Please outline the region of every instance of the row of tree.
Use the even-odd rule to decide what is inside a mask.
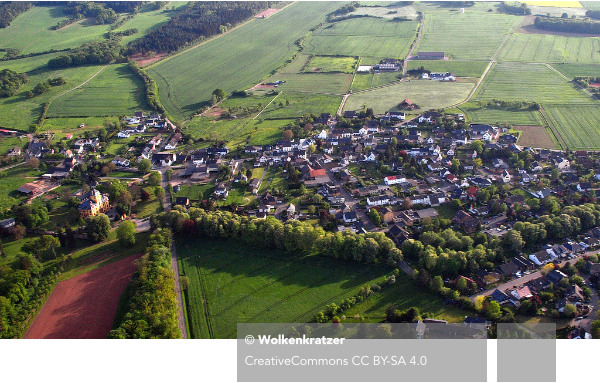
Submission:
[[[108,40],[110,41],[98,42],[93,42],[85,44],[75,49],[69,51],[59,56],[49,60],[47,64],[49,68],[55,69],[86,65],[107,64],[116,61],[124,61],[123,49],[116,40]]]
[[[30,9],[33,5],[33,3],[24,1],[25,2],[15,1],[9,1],[0,3],[0,28],[7,28],[10,24],[16,17]]]
[[[175,291],[175,285],[173,273],[171,269],[171,255],[170,251],[171,239],[171,232],[167,229],[161,229],[154,232],[149,238],[147,252],[139,261],[137,271],[129,288],[131,297],[128,303],[128,310],[117,327],[109,332],[108,337],[115,339],[167,339],[182,338],[178,325],[178,306]]]
[[[200,236],[240,241],[252,246],[268,249],[284,250],[291,253],[308,254],[316,254],[346,260],[367,263],[377,263],[395,266],[402,258],[402,253],[389,238],[382,233],[357,234],[350,231],[332,233],[303,222],[291,221],[283,223],[272,216],[262,220],[221,211],[207,211],[197,208],[190,208],[188,212],[184,211],[182,207],[178,207],[167,213],[162,213],[157,216],[158,224],[164,227],[171,227],[175,232],[190,236]]]
[[[249,1],[215,2],[207,1],[189,2],[183,10],[174,16],[165,24],[149,32],[145,36],[129,45],[129,54],[156,52],[173,52],[201,38],[207,38],[224,32],[229,28],[246,20],[256,13],[269,7],[269,2]]]
[[[563,18],[545,17],[541,17],[537,16],[534,23],[535,28],[552,31],[573,33],[590,34],[600,34],[600,23],[587,20]]]

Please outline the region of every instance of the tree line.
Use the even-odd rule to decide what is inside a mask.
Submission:
[[[314,227],[308,223],[297,221],[290,221],[283,223],[273,217],[268,217],[263,220],[222,211],[208,211],[197,208],[190,208],[188,212],[179,206],[167,213],[161,213],[153,219],[155,225],[170,228],[177,234],[183,234],[187,236],[197,236],[240,241],[250,246],[266,249],[276,249],[298,254],[327,256],[333,258],[364,263],[376,263],[395,267],[402,258],[402,252],[394,245],[393,241],[380,232],[361,234],[357,234],[349,230],[333,233]]]
[[[108,337],[115,339],[167,339],[182,338],[178,325],[178,306],[175,291],[175,284],[171,264],[171,232],[167,229],[161,229],[156,231],[150,236],[146,253],[139,262],[137,271],[128,289],[130,297],[127,307],[127,312],[119,322],[118,326],[109,332]]]
[[[85,44],[75,49],[69,51],[59,56],[48,61],[47,66],[52,69],[63,68],[85,65],[107,64],[116,61],[124,61],[124,54],[123,49],[115,39],[103,42],[93,42]]]
[[[269,7],[270,2],[247,1],[227,2],[216,2],[203,1],[187,3],[183,10],[174,16],[165,24],[149,32],[145,36],[129,45],[129,54],[145,54],[151,52],[165,52],[169,53],[177,50],[192,42],[202,38],[209,38],[220,33],[248,19],[256,13]]]
[[[160,101],[157,85],[153,78],[146,73],[146,71],[139,67],[135,61],[129,60],[128,63],[130,70],[135,74],[141,78],[144,83],[144,87],[146,99],[148,106],[162,114],[166,114],[166,110]]]
[[[34,89],[26,92],[25,96],[28,98],[32,98],[36,96],[40,95],[50,90],[51,87],[56,86],[60,86],[66,84],[66,80],[62,77],[56,77],[58,78],[53,78],[37,84]]]
[[[600,34],[600,23],[586,20],[564,18],[542,17],[539,16],[535,18],[534,26],[539,29],[552,31],[587,34]]]
[[[531,10],[527,5],[526,3],[521,3],[521,5],[519,5],[507,4],[506,2],[502,2],[499,6],[499,11],[503,13],[515,15],[531,15]]]
[[[9,69],[3,69],[0,73],[0,98],[4,98],[12,96],[17,92],[19,88],[27,82],[27,77],[25,74],[21,74]]]

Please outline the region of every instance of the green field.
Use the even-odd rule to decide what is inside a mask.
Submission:
[[[281,138],[282,128],[292,123],[294,121],[289,119],[275,120],[262,120],[263,116],[259,119],[252,120],[252,118],[236,119],[221,119],[215,120],[208,117],[195,117],[186,123],[187,131],[195,139],[201,138],[208,139],[215,135],[218,139],[227,141],[230,148],[238,146],[242,146],[246,144],[246,139],[250,137],[249,144],[256,145],[260,145],[272,143]]]
[[[81,87],[58,97],[53,100],[47,112],[48,117],[95,116],[107,116],[130,115],[139,110],[148,109],[144,94],[144,86],[141,80],[134,76],[126,64],[114,64],[106,67],[98,75]]]
[[[274,102],[270,104],[260,116],[263,119],[276,119],[300,117],[306,114],[320,115],[322,113],[327,113],[336,114],[341,102],[342,97],[334,95],[317,94],[307,93],[289,92],[281,92],[278,98]]]
[[[280,66],[294,54],[298,47],[293,43],[307,33],[310,28],[325,20],[325,15],[339,7],[338,3],[312,2],[297,2],[268,18],[254,20],[228,33],[161,62],[149,68],[149,72],[158,83],[161,100],[171,115],[182,120],[189,116],[200,107],[202,103],[210,100],[212,91],[218,87],[228,92],[251,87]]]
[[[192,338],[233,338],[236,334],[236,323],[241,322],[293,323],[309,321],[314,314],[333,302],[338,302],[357,293],[363,285],[374,283],[389,271],[383,267],[341,262],[321,257],[300,257],[275,251],[261,251],[236,243],[206,240],[178,242],[178,254],[182,262],[182,272],[190,281],[187,293],[188,314]]]
[[[99,129],[103,127],[105,122],[113,122],[117,121],[117,117],[62,117],[60,118],[51,118],[44,120],[40,130],[43,131],[50,131],[54,133],[56,138],[59,139],[69,134],[73,134],[73,137],[78,137],[83,136],[86,131],[90,131],[96,133]],[[84,124],[83,128],[78,127],[82,124]]]
[[[202,199],[207,199],[211,197],[214,190],[215,186],[214,184],[195,184],[191,185],[180,185],[180,191],[176,193],[176,197],[187,197],[193,201],[198,201],[200,198],[200,194],[202,194]]]
[[[493,66],[475,95],[474,100],[486,100],[497,99],[507,101],[523,101],[551,103],[591,104],[595,102],[583,91],[575,87],[548,66],[544,64],[502,63],[498,63]]]
[[[353,74],[356,68],[357,60],[353,57],[320,56],[313,56],[307,64],[304,71],[309,73],[316,72],[331,72],[348,73]]]
[[[26,73],[29,80],[14,96],[0,99],[0,126],[10,129],[15,129],[27,131],[30,125],[37,122],[41,114],[43,105],[58,95],[84,82],[94,74],[100,70],[101,66],[83,66],[79,67],[57,70],[50,70],[43,67]],[[62,77],[66,80],[66,84],[61,86],[51,87],[49,91],[38,96],[28,99],[25,96],[26,91],[31,90],[39,83],[55,77]]]
[[[600,64],[552,64],[552,66],[567,77],[571,79],[580,76],[587,76],[600,77]]]
[[[325,27],[314,34],[304,43],[307,53],[325,55],[362,56],[403,58],[407,54],[416,32],[418,23],[409,21],[399,23],[385,20],[370,18],[360,18],[347,20],[330,24],[334,26],[330,28]],[[334,28],[338,25],[344,25],[347,23],[352,25],[339,31]],[[374,29],[369,29],[372,24]]]
[[[442,8],[425,11],[425,19],[422,39],[415,52],[424,51],[443,51],[446,55],[456,59],[482,60],[491,59],[506,35],[516,28],[522,18],[517,16],[486,12],[489,7],[482,3],[480,7],[471,7],[465,8],[465,14],[458,11]]]
[[[535,62],[550,63],[600,63],[600,38],[596,37],[568,37],[555,35],[539,34],[520,34],[516,33],[511,35],[507,42],[503,47],[499,56],[499,61]]]
[[[49,27],[55,25],[60,21],[67,19],[62,12],[63,6],[35,6],[15,19],[8,28],[0,29],[0,47],[5,48],[15,48],[20,50],[24,53],[44,52],[53,49],[57,50],[76,47],[87,42],[104,40],[103,34],[109,31],[110,25],[94,25],[88,20],[81,20],[58,30],[50,30]]]
[[[384,72],[380,73],[357,73],[354,77],[352,85],[352,91],[355,92],[372,88],[391,83],[397,81],[401,78],[402,74],[401,72]]]
[[[28,141],[28,139],[24,137],[25,138],[15,137],[6,137],[2,136],[1,138],[0,136],[0,156],[2,156],[6,155],[8,150],[13,148],[17,146],[23,148],[27,145]]]
[[[373,108],[375,113],[383,113],[390,110],[397,110],[398,103],[407,98],[420,106],[422,110],[426,110],[434,108],[441,108],[456,104],[464,100],[475,85],[471,82],[444,82],[424,80],[413,80],[408,82],[404,82],[352,95],[347,100],[343,110],[359,110],[365,107]]]
[[[600,109],[596,106],[562,105],[544,105],[545,114],[552,129],[558,137],[561,144],[566,146],[569,150],[588,149],[598,149],[600,146]]]
[[[438,73],[450,72],[458,77],[481,77],[486,68],[489,63],[488,61],[458,61],[450,60],[444,61],[422,60],[409,60],[407,65],[408,69],[420,68],[422,66],[427,70]]]
[[[542,125],[539,113],[536,111],[522,110],[504,110],[482,107],[476,103],[467,103],[459,106],[459,108],[465,115],[466,119],[471,123],[503,124],[516,125]]]

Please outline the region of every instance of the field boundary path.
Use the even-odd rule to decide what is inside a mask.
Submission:
[[[421,13],[421,19],[415,40],[414,40],[408,53],[407,54],[405,59],[403,63],[403,69],[402,71],[403,77],[406,76],[407,70],[408,58],[411,57],[413,52],[416,48],[420,42],[421,39],[424,26],[425,13]]]
[[[99,74],[112,63],[109,63],[104,66],[98,70],[98,71],[85,81],[77,86],[70,89],[56,96],[50,100],[48,104],[48,109],[52,103],[53,102],[58,98],[59,98],[70,92],[75,90],[85,85]]]

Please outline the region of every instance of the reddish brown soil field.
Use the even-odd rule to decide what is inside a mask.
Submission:
[[[588,85],[591,87],[596,88],[600,88],[600,83],[592,83]]]
[[[54,289],[25,335],[25,339],[97,339],[106,338],[107,333],[111,330],[120,299],[132,276],[136,270],[135,261],[142,255],[134,255],[61,282]]]
[[[518,141],[518,145],[537,148],[557,149],[556,145],[552,139],[549,135],[545,127],[541,126],[513,126],[514,130],[521,131],[521,134]]]
[[[137,63],[140,67],[144,67],[162,59],[163,58],[167,56],[167,53],[159,53],[161,54],[156,54],[152,57],[148,55],[144,56],[140,54],[137,54],[129,57],[129,58]]]
[[[256,18],[266,18],[278,12],[281,9],[268,8],[270,9],[265,10],[256,15]]]

